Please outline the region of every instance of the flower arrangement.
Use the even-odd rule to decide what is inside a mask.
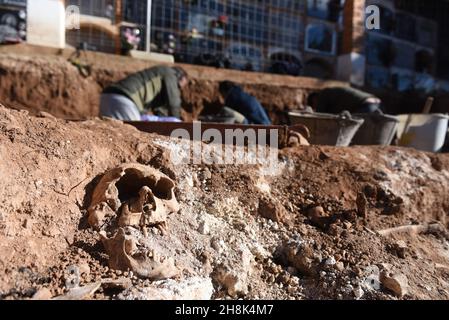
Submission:
[[[141,42],[140,31],[139,29],[135,29],[127,28],[123,31],[122,36],[122,49],[126,52],[137,49],[139,46]]]

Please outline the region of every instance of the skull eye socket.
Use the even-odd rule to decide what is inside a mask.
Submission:
[[[120,201],[123,203],[137,196],[142,187],[146,186],[150,188],[155,196],[160,199],[168,200],[172,200],[172,191],[171,191],[174,187],[174,182],[169,179],[165,178],[161,178],[157,180],[153,177],[144,176],[142,172],[135,169],[131,168],[125,170],[125,174],[116,182],[116,187],[118,191]]]
[[[116,182],[116,186],[118,193],[119,198],[122,203],[130,200],[138,195],[139,191],[142,187],[147,186],[152,189],[156,181],[150,177],[144,177],[140,171],[135,169],[126,169],[124,175]]]
[[[172,190],[174,187],[174,182],[170,180],[165,178],[161,178],[152,189],[153,192],[156,197],[161,199],[168,200],[172,200]]]

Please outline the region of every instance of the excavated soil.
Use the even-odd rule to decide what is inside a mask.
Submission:
[[[449,156],[432,154],[399,148],[366,147],[340,148],[311,146],[285,149],[280,152],[276,165],[173,165],[171,152],[180,152],[189,142],[141,132],[120,122],[95,119],[78,122],[57,119],[45,113],[36,118],[27,112],[0,107],[0,298],[7,299],[49,298],[66,294],[69,289],[103,283],[88,299],[210,298],[281,299],[449,299],[449,245],[447,233],[449,205]],[[173,260],[180,273],[172,279],[154,281],[141,278],[133,272],[111,269],[108,264],[108,256],[97,232],[87,224],[87,213],[93,190],[105,172],[120,165],[134,163],[150,166],[169,176],[176,184],[175,192],[181,211],[168,215],[166,232],[154,227],[144,232],[139,228],[127,228],[138,239],[140,248]],[[423,225],[428,223],[440,227],[417,233],[398,233],[388,236],[379,231],[400,226]],[[68,77],[61,85],[61,92],[74,90]],[[398,280],[392,284],[379,277],[380,273]],[[40,90],[28,94],[40,96]],[[111,285],[112,279],[123,284]],[[195,142],[205,148],[208,144]]]
[[[27,110],[34,114],[44,110],[59,118],[84,119],[98,115],[99,94],[104,87],[123,78],[129,74],[157,64],[152,62],[113,55],[91,52],[86,53],[82,58],[82,62],[86,63],[92,67],[92,74],[85,79],[74,66],[67,61],[73,51],[69,50],[58,51],[22,44],[20,45],[0,47],[0,101],[13,108]],[[202,112],[212,112],[222,105],[218,96],[218,82],[231,79],[242,85],[247,91],[256,96],[267,110],[275,123],[286,121],[285,111],[303,108],[308,94],[327,86],[344,84],[339,82],[300,77],[281,76],[269,74],[245,72],[188,65],[180,65],[189,73],[190,83],[183,92],[184,120],[195,118]],[[425,94],[414,92],[397,93],[390,90],[372,92],[382,98],[386,112],[390,114],[421,112],[427,98]],[[442,93],[434,93],[435,100],[431,112],[448,113],[449,95]]]
[[[77,68],[67,61],[67,56],[62,56],[10,53],[0,52],[0,101],[13,108],[27,110],[34,114],[43,111],[47,112],[59,118],[72,119],[84,119],[98,115],[100,94],[103,88],[110,84],[123,78],[129,74],[156,64],[122,57],[110,56],[94,53],[89,53],[86,61],[92,65],[92,74],[86,78],[81,75]],[[228,79],[236,79],[249,92],[257,97],[268,111],[276,123],[285,119],[285,111],[302,107],[304,99],[309,91],[323,86],[329,83],[307,78],[284,77],[273,75],[251,73],[187,65],[183,65],[190,77],[189,85],[183,90],[183,104],[185,121],[196,117],[202,112],[212,112],[221,106],[218,91],[218,85],[220,81]]]

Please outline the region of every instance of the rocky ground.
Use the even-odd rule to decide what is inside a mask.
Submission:
[[[184,151],[189,142],[140,132],[119,122],[94,119],[78,122],[57,119],[45,112],[32,117],[28,112],[0,107],[0,298],[5,299],[85,298],[90,299],[373,299],[449,299],[449,245],[447,232],[449,205],[449,156],[431,154],[400,148],[362,147],[340,148],[311,146],[283,149],[274,165],[173,165],[172,156]],[[109,178],[110,170],[124,165],[115,179]],[[105,181],[109,183],[103,191],[95,188]],[[208,143],[194,142],[207,149]],[[144,198],[138,196],[142,190],[147,192]]]

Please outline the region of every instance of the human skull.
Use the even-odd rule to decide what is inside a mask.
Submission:
[[[180,208],[174,193],[175,183],[168,177],[154,168],[139,164],[124,164],[109,171],[103,176],[93,192],[91,204],[88,210],[88,221],[91,226],[97,229],[101,229],[107,220],[115,215],[119,217],[118,223],[120,227],[131,226],[165,226],[167,217],[169,214],[178,212]]]

